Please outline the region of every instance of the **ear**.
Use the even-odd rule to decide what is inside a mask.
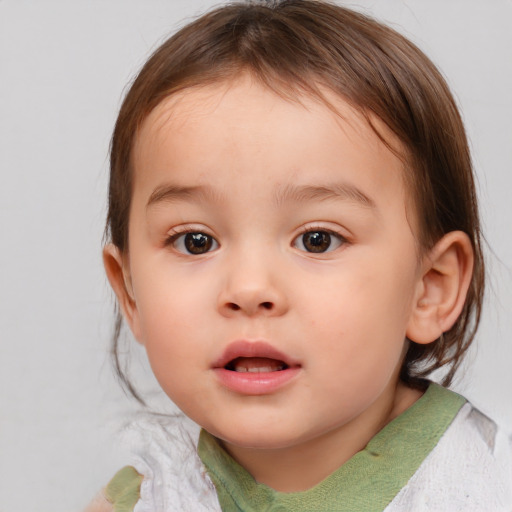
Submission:
[[[406,334],[409,339],[420,344],[432,343],[453,326],[463,309],[472,275],[474,259],[471,241],[465,233],[460,231],[453,231],[442,237],[424,258],[422,272]]]
[[[131,277],[129,271],[129,265],[127,259],[121,252],[118,247],[113,244],[109,244],[103,248],[103,261],[108,280],[116,296],[123,315],[129,326],[135,338],[140,342],[140,325],[138,312],[131,282]]]

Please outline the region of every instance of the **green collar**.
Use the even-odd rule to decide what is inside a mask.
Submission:
[[[314,487],[303,492],[289,493],[278,492],[263,484],[258,484],[247,471],[230,457],[213,436],[202,430],[200,435],[198,452],[216,488],[222,510],[226,512],[248,512],[307,511],[328,512],[339,511],[382,512],[412,476],[426,457],[436,445],[465,402],[464,398],[432,382],[422,397],[406,411],[392,421],[373,437],[365,448],[356,454],[331,475]]]

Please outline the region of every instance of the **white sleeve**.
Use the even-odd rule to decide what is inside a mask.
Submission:
[[[385,512],[472,512],[512,512],[512,449],[511,438],[498,428],[495,423],[470,405],[466,404],[461,410],[434,449],[423,462],[414,475],[385,510]]]

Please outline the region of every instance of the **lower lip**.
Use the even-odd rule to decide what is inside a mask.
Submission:
[[[217,368],[214,370],[221,383],[227,388],[238,393],[248,395],[261,395],[270,394],[280,389],[298,375],[301,367],[293,367],[282,370],[271,372],[239,372],[228,370],[224,368]]]

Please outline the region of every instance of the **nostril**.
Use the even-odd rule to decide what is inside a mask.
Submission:
[[[256,314],[259,310],[259,312],[266,311],[273,311],[275,307],[275,303],[271,301],[258,302],[256,301],[254,302],[250,301],[247,303],[241,302],[240,304],[236,302],[226,302],[223,307],[232,312],[243,311],[249,314]]]

